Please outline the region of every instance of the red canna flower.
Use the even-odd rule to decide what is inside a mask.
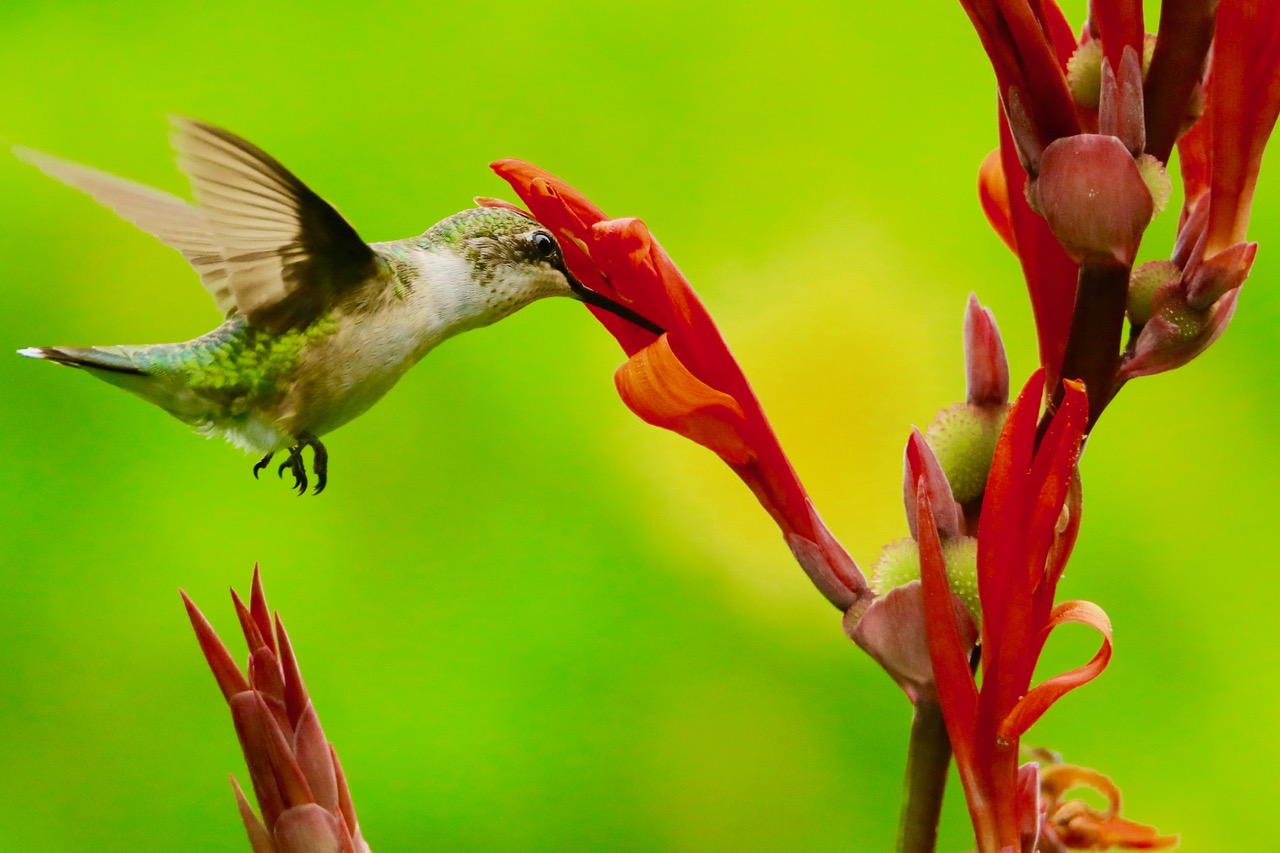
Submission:
[[[982,680],[980,689],[970,667],[970,650],[947,583],[941,542],[929,488],[917,488],[921,574],[928,644],[938,695],[981,851],[1033,849],[1040,822],[1032,770],[1019,768],[1019,737],[1063,694],[1097,677],[1111,656],[1111,628],[1105,613],[1089,602],[1073,601],[1055,605],[1053,598],[1080,525],[1080,487],[1076,466],[1087,417],[1087,398],[1079,383],[1067,382],[1062,402],[1037,449],[1037,422],[1044,389],[1044,372],[1037,371],[1014,403],[999,439],[985,493],[977,549],[978,594],[981,607]],[[1091,625],[1103,635],[1103,646],[1088,664],[1030,687],[1035,665],[1051,629],[1068,621]]]
[[[638,218],[610,219],[577,191],[544,170],[517,160],[502,160],[491,167],[511,185],[536,219],[559,237],[568,268],[584,285],[629,307],[667,331],[660,336],[610,314],[590,308],[630,357],[615,374],[615,386],[626,405],[644,421],[676,432],[716,452],[748,486],[781,529],[791,550],[820,591],[842,611],[871,596],[866,580],[850,556],[824,525],[770,426],[760,404],[711,317],[682,274]],[[481,204],[505,204],[483,198]]]
[[[249,607],[232,590],[232,597],[250,653],[247,674],[242,674],[225,645],[192,601],[181,593],[200,646],[227,701],[250,775],[262,818],[256,816],[237,783],[232,779],[240,814],[255,853],[368,853],[369,849],[360,832],[346,779],[332,745],[327,741],[300,674],[294,654],[280,617],[269,612],[256,565]]]
[[[1030,295],[1040,344],[1041,361],[1055,390],[1061,377],[1085,380],[1093,421],[1126,380],[1184,365],[1215,341],[1230,320],[1257,247],[1243,242],[1261,155],[1280,108],[1280,6],[1269,0],[1191,0],[1163,4],[1158,38],[1144,35],[1140,0],[1090,4],[1091,17],[1078,44],[1054,0],[961,0],[993,64],[1000,95],[1000,147],[980,169],[980,201],[993,227],[1020,259]],[[1149,219],[1163,207],[1170,187],[1163,168],[1176,141],[1180,150],[1187,198],[1173,260],[1129,274]],[[1126,312],[1132,327],[1127,349],[1119,351]],[[1207,81],[1203,72],[1212,42],[1213,63]]]

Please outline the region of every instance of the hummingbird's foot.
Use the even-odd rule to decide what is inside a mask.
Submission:
[[[312,494],[319,495],[324,489],[327,482],[327,467],[328,455],[327,450],[319,440],[309,435],[304,435],[301,440],[313,448],[313,462],[312,469],[318,481]]]
[[[259,472],[265,468],[274,456],[274,452],[269,452],[253,466],[253,474],[257,480]]]
[[[290,448],[288,458],[278,466],[278,477],[282,478],[285,470],[289,468],[295,480],[294,486],[297,490],[299,496],[305,494],[308,483],[305,465],[302,456],[303,443]]]
[[[295,479],[294,486],[300,496],[306,492],[308,484],[306,468],[302,455],[303,448],[310,446],[313,450],[313,471],[318,480],[313,493],[318,495],[325,488],[327,481],[327,451],[323,444],[315,437],[304,433],[298,437],[299,443],[289,450],[289,456],[278,468],[278,476],[282,477],[285,470],[289,468]],[[255,468],[255,478],[258,469],[266,465],[272,454],[268,454]]]

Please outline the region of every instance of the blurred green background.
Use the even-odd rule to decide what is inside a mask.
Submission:
[[[0,664],[0,850],[247,850],[226,777],[246,778],[226,709],[191,637],[176,590],[185,587],[226,636],[236,633],[226,587],[246,588],[255,560],[289,626],[320,715],[346,766],[363,828],[375,850],[889,850],[895,826],[910,707],[887,678],[842,636],[838,616],[812,589],[749,492],[710,453],[632,418],[611,389],[617,346],[578,305],[553,300],[440,348],[369,414],[326,439],[333,458],[328,492],[300,500],[273,477],[254,482],[248,457],[87,376],[7,355],[0,358]],[[901,0],[886,14],[843,3],[445,4],[219,2],[9,3],[0,10],[0,136],[185,194],[167,147],[165,113],[190,114],[231,128],[276,154],[374,241],[416,234],[478,195],[511,195],[485,164],[517,155],[555,171],[613,214],[643,216],[709,303],[827,522],[867,569],[883,543],[903,535],[899,460],[908,429],[963,395],[960,320],[970,290],[996,310],[1020,384],[1035,364],[1031,318],[1015,262],[982,221],[974,191],[976,167],[995,141],[992,74],[959,4]],[[1252,236],[1264,244],[1234,324],[1212,353],[1183,371],[1133,383],[1107,415],[1086,456],[1084,533],[1060,595],[1096,600],[1115,621],[1116,658],[1101,680],[1062,701],[1027,738],[1112,775],[1125,791],[1128,815],[1184,834],[1185,850],[1262,849],[1275,839],[1256,807],[1280,794],[1274,541],[1280,266],[1280,203],[1274,162],[1259,187]],[[0,346],[185,340],[217,324],[216,312],[180,258],[92,202],[0,156]],[[1051,642],[1045,673],[1085,660],[1097,640],[1084,629]],[[950,788],[941,849],[972,844],[958,785]],[[1165,215],[1148,238],[1148,257],[1167,254],[1174,216]]]

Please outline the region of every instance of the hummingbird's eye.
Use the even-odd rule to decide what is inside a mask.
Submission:
[[[553,238],[548,234],[544,232],[536,232],[532,237],[533,246],[542,258],[550,258],[554,256],[557,246]]]

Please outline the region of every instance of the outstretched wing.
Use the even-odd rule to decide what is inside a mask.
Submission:
[[[219,311],[226,317],[237,308],[228,280],[228,271],[221,248],[212,236],[204,215],[198,208],[173,195],[81,165],[26,148],[14,147],[14,153],[18,158],[38,168],[47,175],[87,194],[125,219],[180,252],[199,274],[203,285],[213,298]]]
[[[304,325],[329,308],[344,293],[368,280],[376,272],[376,256],[344,218],[267,153],[229,132],[192,119],[174,118],[174,143],[181,167],[188,175],[211,236],[219,246],[237,309],[254,325],[278,331]]]

